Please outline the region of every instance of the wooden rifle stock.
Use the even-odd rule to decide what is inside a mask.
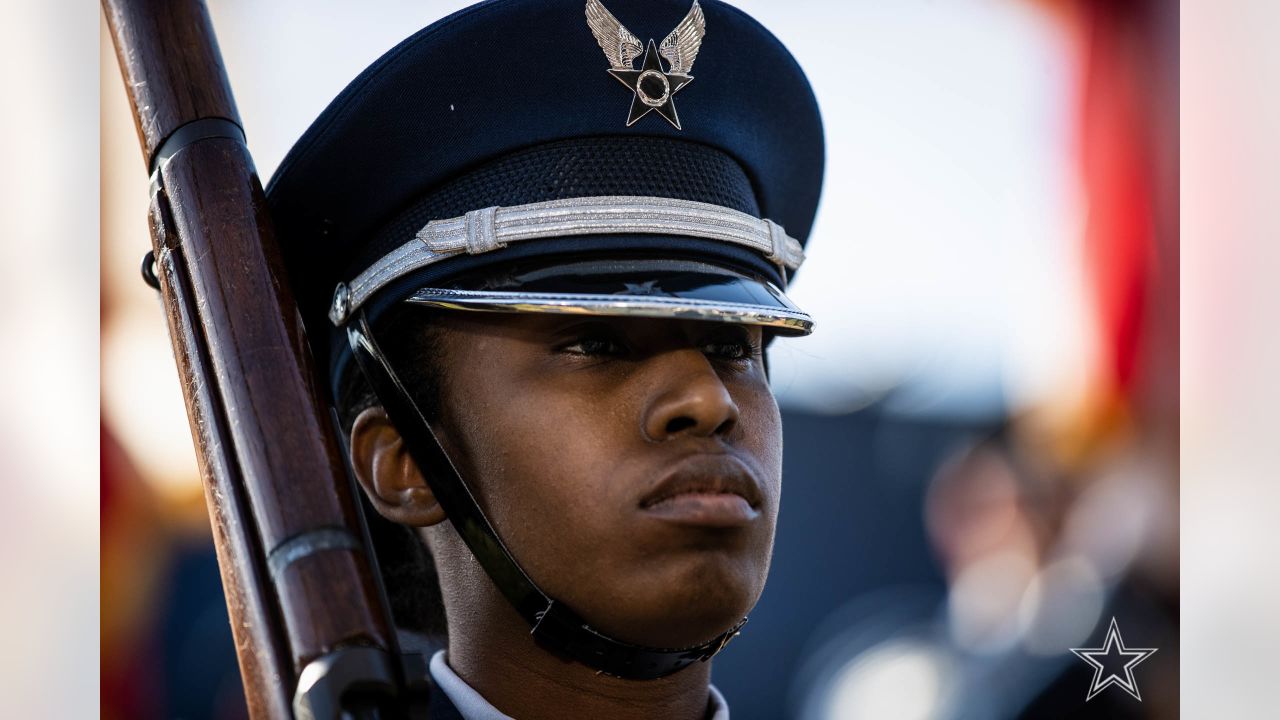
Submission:
[[[156,268],[204,484],[233,633],[250,713],[255,718],[389,717],[401,713],[404,685],[394,633],[354,494],[316,376],[297,306],[288,285],[260,182],[248,152],[206,7],[201,0],[102,0],[152,180],[150,216]]]

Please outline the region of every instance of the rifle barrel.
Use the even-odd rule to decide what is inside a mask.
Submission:
[[[289,717],[292,693],[305,666],[323,655],[347,647],[374,647],[395,654],[395,641],[352,488],[320,388],[259,181],[240,129],[240,122],[205,4],[199,0],[102,0],[148,167],[152,172],[151,226],[161,289],[204,484],[247,699],[252,717]]]

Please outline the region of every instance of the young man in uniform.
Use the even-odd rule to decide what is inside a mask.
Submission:
[[[587,0],[501,0],[466,9],[417,33],[374,63],[335,100],[291,151],[267,191],[315,352],[327,365],[355,476],[377,515],[412,529],[435,563],[447,624],[447,648],[432,657],[433,718],[726,718],[726,702],[710,685],[710,659],[737,633],[761,593],[769,565],[781,483],[781,429],[762,350],[775,335],[807,335],[813,322],[783,295],[788,278],[799,265],[817,204],[822,172],[822,132],[816,102],[800,68],[777,40],[747,15],[714,0]],[[416,624],[400,604],[397,623]]]

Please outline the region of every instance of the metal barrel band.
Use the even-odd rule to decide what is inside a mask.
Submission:
[[[327,527],[306,532],[292,537],[271,550],[267,559],[268,567],[272,578],[278,581],[287,568],[298,561],[321,552],[338,550],[357,551],[361,550],[361,543],[352,533],[343,528]]]
[[[191,121],[182,125],[172,132],[159,146],[150,162],[149,169],[151,188],[153,195],[161,186],[160,171],[165,163],[184,148],[202,140],[218,138],[229,138],[244,144],[246,140],[243,129],[234,121],[219,117],[209,117]]]

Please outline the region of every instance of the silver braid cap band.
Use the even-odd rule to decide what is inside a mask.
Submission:
[[[349,316],[381,288],[406,274],[461,253],[480,254],[504,247],[511,243],[572,236],[612,234],[657,234],[686,236],[729,243],[757,251],[784,271],[797,269],[805,258],[801,245],[774,222],[714,204],[666,198],[634,196],[600,196],[549,201],[509,207],[491,207],[472,211],[461,217],[431,221],[416,234],[414,239],[378,260],[349,283],[338,285],[328,318],[337,326],[343,325]]]

